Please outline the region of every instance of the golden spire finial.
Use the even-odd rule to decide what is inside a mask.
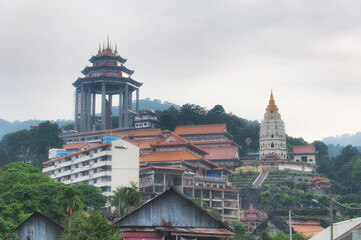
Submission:
[[[275,105],[275,101],[273,95],[273,91],[271,90],[270,98],[268,106],[267,105],[266,112],[269,113],[276,113],[274,114],[278,113],[278,108],[276,104]]]
[[[109,48],[109,34],[108,32],[107,41],[107,48]]]

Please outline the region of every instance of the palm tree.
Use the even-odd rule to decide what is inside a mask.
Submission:
[[[123,192],[122,188],[124,187],[117,187],[116,190],[112,190],[113,194],[114,195],[110,196],[111,205],[115,207],[116,207],[116,211],[118,211],[118,214],[121,215],[122,215],[121,212],[123,208],[124,210],[124,203],[122,195],[123,197]]]
[[[71,186],[67,186],[64,191],[63,195],[60,196],[60,202],[64,208],[66,213],[68,217],[68,223],[70,227],[70,217],[77,211],[82,209],[83,208],[83,204],[81,200],[79,195],[80,193],[75,189]]]
[[[131,181],[130,183],[130,187],[120,186],[122,187],[117,187],[113,192],[113,196],[110,197],[111,203],[111,205],[117,208],[119,215],[123,215],[127,214],[142,203],[142,194],[140,193],[136,183]]]

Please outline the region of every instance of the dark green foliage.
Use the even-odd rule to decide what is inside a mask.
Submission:
[[[303,190],[296,187],[292,181],[285,181],[289,183],[289,186],[285,185],[278,187],[274,185],[267,185],[262,186],[262,191],[259,197],[259,201],[264,209],[276,209],[303,208],[305,209],[315,205],[311,199],[315,199],[323,204],[327,205],[329,204],[329,200],[327,196],[322,194],[317,194],[313,192],[307,192]]]
[[[65,230],[60,239],[63,240],[96,240],[100,239],[105,240],[119,240],[124,239],[120,235],[118,230],[111,224],[109,222],[105,217],[101,216],[100,212],[94,210],[89,212],[91,216],[85,216],[84,214],[80,214],[79,216],[72,219],[71,224]]]
[[[0,168],[0,232],[5,235],[22,221],[29,215],[38,210],[62,224],[66,218],[66,213],[73,212],[82,208],[83,204],[80,199],[78,190],[71,186],[67,186],[62,183],[57,183],[47,175],[42,173],[36,168],[30,165],[20,162],[13,162]],[[89,197],[96,196],[100,192],[91,193],[92,189],[87,189],[83,192]]]
[[[296,145],[306,145],[308,144],[307,141],[305,141],[302,137],[296,138],[291,137],[287,135],[286,137],[287,143],[287,148],[289,152],[292,152],[293,150],[293,146]]]
[[[18,203],[22,205],[22,210],[27,214],[32,213],[37,210],[39,210],[49,216],[59,221],[63,220],[65,214],[56,197],[63,192],[65,188],[65,184],[56,183],[48,176],[42,173],[34,167],[20,162],[15,162],[7,165],[1,169],[0,176],[0,199],[6,204]]]
[[[81,199],[84,204],[84,207],[88,208],[99,209],[105,205],[107,201],[107,197],[103,195],[100,189],[99,188],[92,185],[86,184],[78,184],[73,187],[80,192]]]
[[[212,215],[220,220],[222,219],[222,214],[217,211],[216,209],[209,207],[209,206],[206,202],[202,202],[201,199],[196,198],[192,198],[191,200],[198,204],[198,205],[203,207],[208,213],[212,214]]]
[[[139,189],[136,184],[137,183],[131,182],[129,187],[122,186],[117,188],[116,190],[113,190],[113,194],[114,195],[110,196],[111,205],[115,207],[116,211],[119,215],[123,216],[129,213],[144,202],[142,200],[142,195],[139,191]]]
[[[233,239],[236,240],[252,240],[256,238],[250,233],[248,233],[246,228],[243,224],[238,221],[232,221],[231,224],[234,230],[235,235]]]
[[[16,161],[21,161],[25,162],[30,163],[40,169],[42,162],[47,160],[48,154],[48,150],[51,148],[60,148],[63,144],[63,140],[59,136],[61,131],[56,123],[51,123],[48,121],[46,122],[40,123],[38,127],[35,127],[30,130],[23,130],[13,133],[8,134],[3,137],[0,143],[0,167],[8,163]]]

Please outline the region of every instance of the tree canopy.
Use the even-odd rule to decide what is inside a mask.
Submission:
[[[63,144],[63,140],[59,137],[61,130],[56,123],[51,123],[48,121],[38,124],[40,125],[29,130],[23,130],[8,134],[3,137],[0,143],[0,167],[8,163],[16,161],[21,161],[30,163],[36,167],[41,168],[41,163],[48,159],[48,150],[51,148],[61,148]]]
[[[89,216],[82,214],[72,219],[70,226],[66,227],[60,239],[63,240],[96,240],[100,239],[107,240],[120,240],[124,239],[119,233],[119,232],[105,217],[101,216],[100,211],[91,210],[89,212]]]

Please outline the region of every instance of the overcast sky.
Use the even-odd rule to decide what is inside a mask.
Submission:
[[[74,80],[83,75],[79,72],[89,63],[88,59],[97,52],[99,43],[105,41],[108,33],[112,42],[116,42],[121,56],[128,59],[126,66],[135,71],[132,78],[143,83],[139,97],[170,101],[177,104],[194,103],[210,109],[217,104],[222,104],[226,111],[250,120],[261,120],[268,102],[271,88],[285,124],[287,134],[294,137],[302,137],[311,141],[333,135],[361,131],[361,1],[270,0],[229,1],[225,0],[181,0],[77,1],[34,1],[0,0],[0,118],[11,121],[33,119],[73,119]]]

